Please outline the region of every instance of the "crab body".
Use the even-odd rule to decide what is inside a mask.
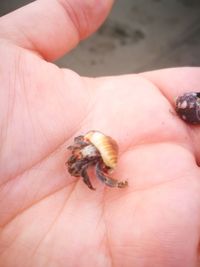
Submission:
[[[92,185],[89,177],[87,171],[88,167],[95,166],[96,175],[102,182],[111,187],[117,187],[122,188],[127,186],[127,181],[118,181],[106,175],[116,166],[118,155],[118,148],[117,144],[111,137],[107,136],[100,132],[96,131],[89,131],[86,135],[82,135],[74,138],[74,144],[68,147],[69,150],[71,150],[71,155],[66,163],[69,173],[73,176],[82,177],[84,181],[90,189],[94,190],[95,189]]]

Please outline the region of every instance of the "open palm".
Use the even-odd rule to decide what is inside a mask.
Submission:
[[[1,30],[0,53],[1,57],[0,70],[0,227],[0,266],[6,267],[41,266],[59,267],[92,266],[104,267],[111,266],[152,266],[178,266],[187,267],[198,266],[200,214],[200,192],[199,169],[197,165],[199,154],[199,128],[186,125],[173,113],[173,100],[176,95],[188,90],[197,89],[200,82],[200,70],[196,68],[172,69],[141,74],[91,79],[82,77],[70,70],[60,69],[54,65],[43,60],[40,55],[50,61],[72,47],[78,41],[77,26],[81,39],[91,33],[101,22],[108,12],[111,3],[108,1],[97,10],[95,2],[82,4],[77,1],[61,1],[61,5],[54,1],[48,2],[54,12],[46,17],[46,21],[35,30],[27,18],[32,16],[36,19],[46,9],[47,1],[37,1],[31,5],[0,20]],[[118,179],[128,179],[129,187],[123,189],[107,188],[92,175],[92,182],[97,191],[90,191],[81,180],[70,176],[66,169],[65,163],[70,154],[66,147],[73,142],[74,137],[90,130],[99,130],[117,140],[120,150],[119,163],[113,176]],[[85,31],[81,16],[85,12],[91,20],[92,27]],[[51,26],[58,35],[58,39],[54,41],[49,30]],[[62,23],[60,28],[55,28],[54,23],[59,16]],[[88,5],[95,5],[91,15],[91,9]],[[73,17],[78,24],[74,27]],[[69,42],[65,48],[66,37]]]

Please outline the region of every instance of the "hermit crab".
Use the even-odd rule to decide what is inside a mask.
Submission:
[[[115,140],[108,136],[98,131],[90,131],[84,135],[79,136],[74,138],[74,144],[67,148],[71,151],[71,155],[66,163],[69,173],[73,176],[78,177],[82,177],[85,184],[92,190],[96,190],[92,185],[87,171],[89,166],[95,166],[95,171],[96,177],[102,181],[105,184],[110,187],[114,187],[123,188],[128,185],[128,181],[119,181],[108,176],[108,174],[113,170],[117,163],[118,155],[118,146]]]
[[[187,122],[193,124],[200,124],[200,92],[189,92],[177,97],[176,100],[176,111],[181,118],[182,119]]]

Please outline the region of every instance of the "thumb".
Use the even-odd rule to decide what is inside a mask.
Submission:
[[[35,52],[39,54],[47,60],[54,60],[62,55],[77,45],[79,41],[87,37],[99,27],[109,13],[113,0],[39,0],[0,18],[0,39],[7,39],[20,46]]]

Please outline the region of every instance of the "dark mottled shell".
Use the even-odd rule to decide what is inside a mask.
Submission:
[[[100,132],[96,131],[90,131],[84,136],[86,140],[89,140],[97,149],[100,152],[102,159],[106,166],[107,166],[112,169],[116,166],[118,158],[118,146],[115,140],[114,140],[109,136],[107,136]]]
[[[180,117],[180,118],[189,123],[194,124],[200,124],[200,92],[188,92],[190,93],[186,93],[181,96],[177,97],[176,102],[176,111]]]

